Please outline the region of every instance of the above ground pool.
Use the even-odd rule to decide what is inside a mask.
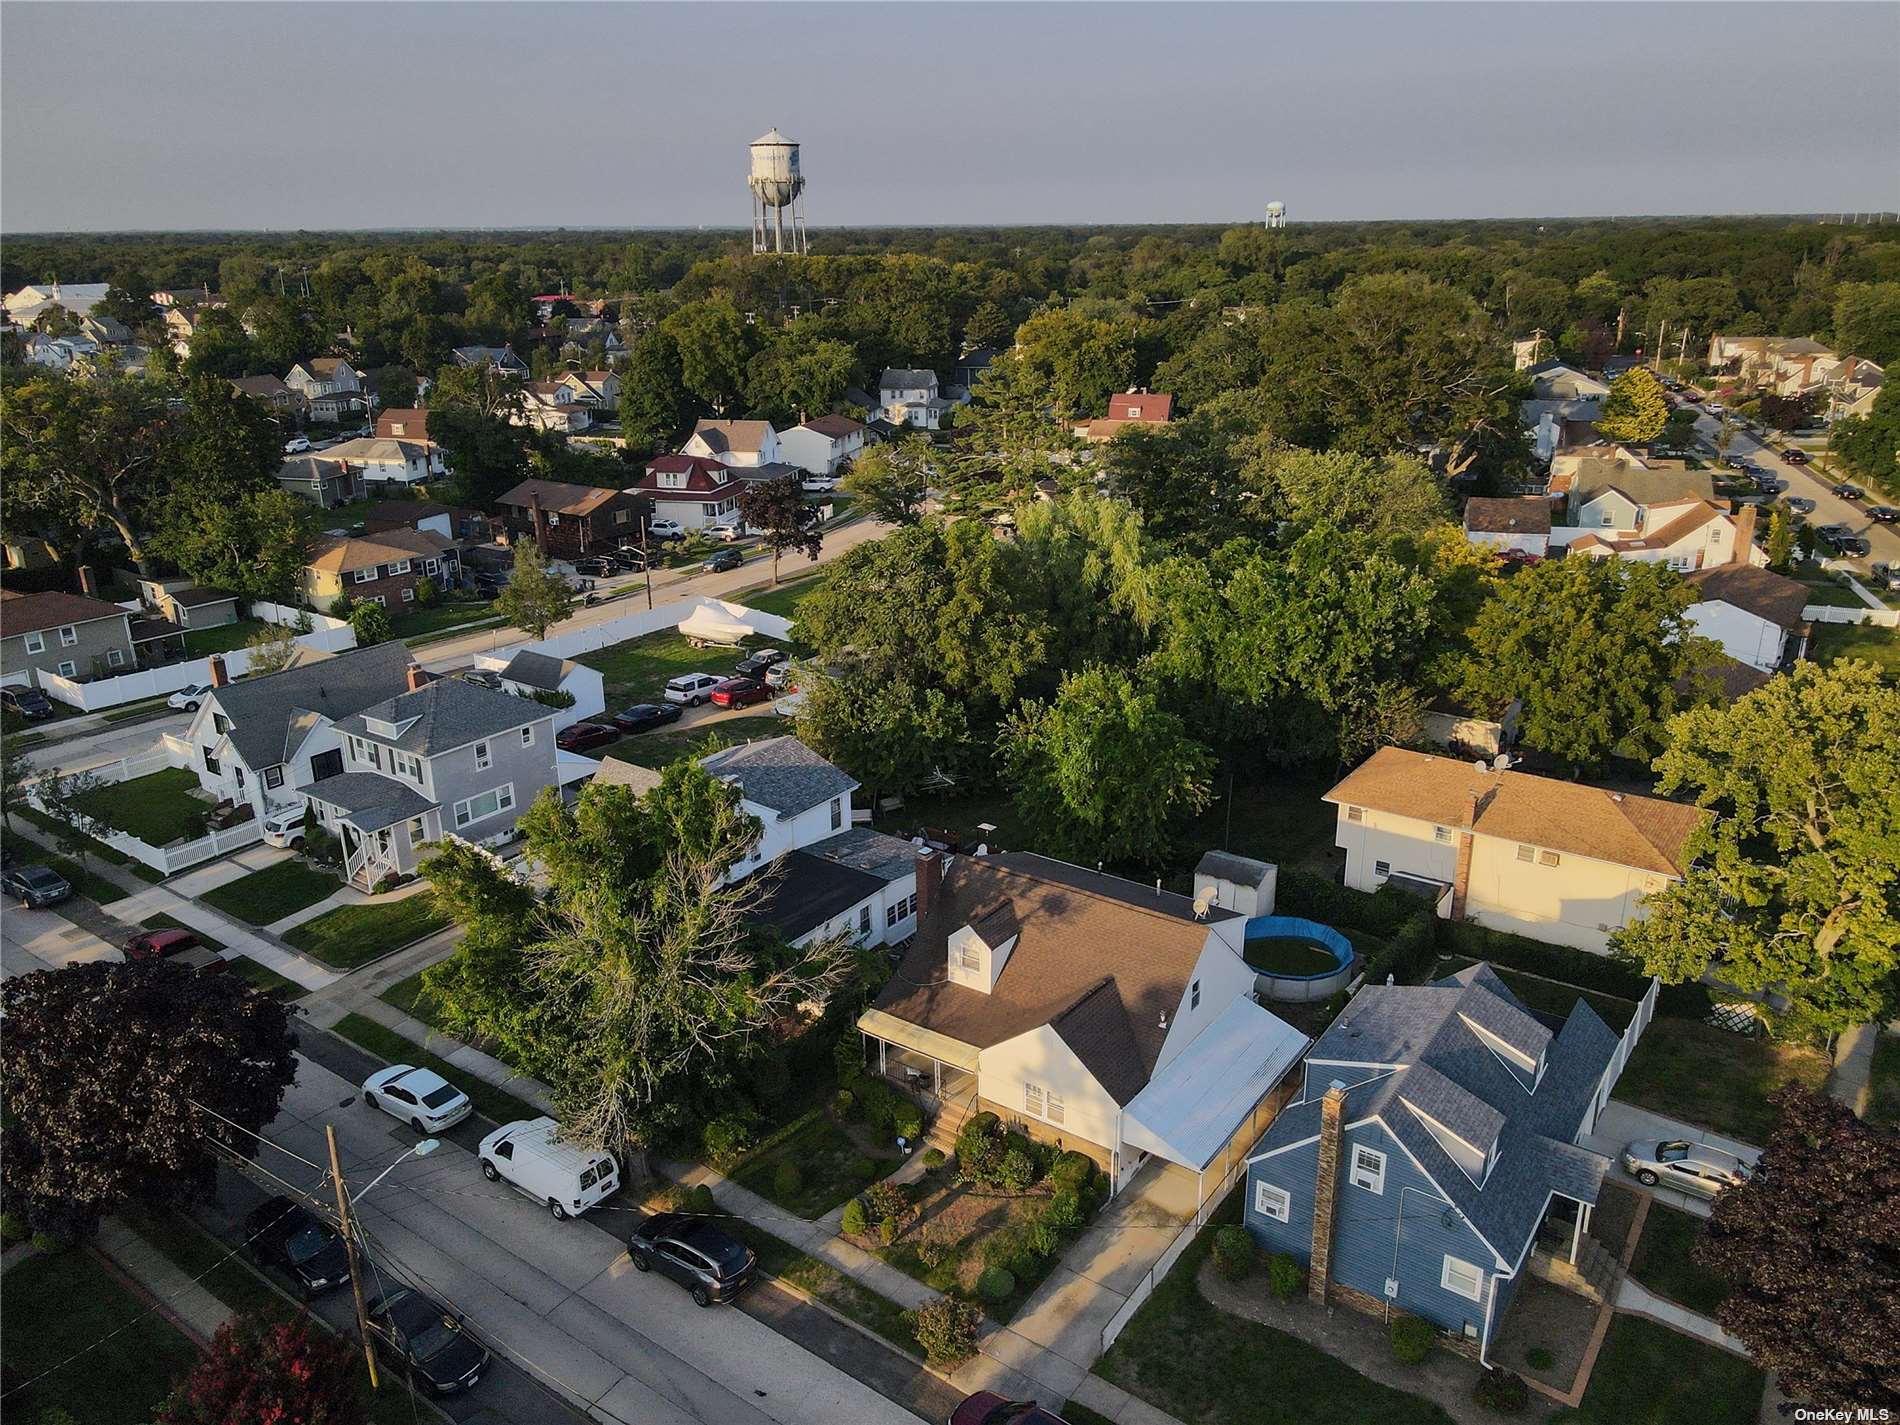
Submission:
[[[1287,916],[1261,916],[1247,920],[1244,936],[1244,958],[1256,972],[1256,988],[1264,997],[1285,1002],[1301,1002],[1326,999],[1347,985],[1352,973],[1355,953],[1348,939],[1334,928],[1302,918]]]

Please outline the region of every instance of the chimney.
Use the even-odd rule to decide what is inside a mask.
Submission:
[[[1480,810],[1487,796],[1481,780],[1480,785],[1474,785],[1469,792],[1465,825],[1459,832],[1449,919],[1456,921],[1463,920],[1468,891],[1468,886],[1475,839],[1473,833]]]
[[[942,874],[942,856],[931,847],[919,847],[916,855],[917,916],[920,924],[930,913],[940,893]]]
[[[89,565],[80,565],[77,571],[77,575],[81,593],[87,597],[97,597],[97,583],[94,569]]]
[[[1744,566],[1750,565],[1758,514],[1756,505],[1749,504],[1743,506],[1735,517],[1734,544],[1729,563]]]
[[[1336,1205],[1346,1091],[1342,1081],[1334,1079],[1325,1093],[1322,1102],[1314,1201],[1308,1291],[1310,1299],[1322,1306],[1326,1305],[1329,1283],[1333,1228]]]
[[[225,662],[221,655],[213,654],[208,658],[210,685],[214,688],[222,688],[228,686],[230,681],[226,669]]]
[[[546,546],[545,521],[540,493],[536,491],[530,494],[529,503],[533,536],[537,547],[545,552]]]
[[[430,676],[419,663],[411,662],[406,669],[406,684],[408,692],[417,692],[429,684],[432,680]]]

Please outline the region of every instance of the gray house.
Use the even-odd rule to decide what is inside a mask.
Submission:
[[[475,843],[495,843],[511,837],[519,813],[547,786],[558,785],[553,708],[454,678],[428,682],[420,667],[409,668],[407,690],[339,721],[336,730],[342,742],[342,770],[302,788],[324,827],[342,838],[348,878],[368,890],[387,876],[414,872],[423,846],[451,834]]]
[[[1619,1037],[1580,999],[1562,1022],[1527,1009],[1488,965],[1479,964],[1426,986],[1366,986],[1311,1048],[1305,1061],[1303,1097],[1283,1110],[1249,1157],[1244,1223],[1265,1249],[1309,1262],[1309,1294],[1376,1312],[1395,1306],[1470,1342],[1483,1360],[1541,1232],[1575,1265],[1600,1251],[1585,1235],[1609,1160],[1578,1145],[1607,1093]]]
[[[30,593],[0,590],[0,671],[6,682],[39,685],[41,673],[72,679],[86,679],[134,671],[135,661],[128,610],[94,598],[57,591]]]

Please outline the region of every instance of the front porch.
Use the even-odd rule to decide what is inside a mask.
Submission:
[[[909,1094],[923,1107],[926,1116],[925,1145],[951,1154],[964,1121],[975,1111],[977,1096],[976,1048],[870,1010],[860,1022],[867,1071],[889,1080]],[[875,1032],[863,1022],[875,1015],[879,1021]]]
[[[327,777],[303,789],[323,828],[339,839],[344,855],[343,873],[347,883],[369,894],[387,878],[406,876],[415,870],[418,847],[440,836],[440,811],[432,801],[398,781],[372,773],[354,772]]]

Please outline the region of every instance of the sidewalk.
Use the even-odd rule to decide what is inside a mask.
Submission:
[[[177,880],[165,885],[148,886],[107,908],[107,914],[134,927],[153,916],[162,913],[221,943],[228,952],[245,956],[293,981],[307,991],[320,989],[343,977],[339,974],[271,939],[268,935],[174,890]]]
[[[156,1248],[116,1218],[107,1218],[101,1223],[94,1242],[98,1249],[159,1302],[162,1313],[172,1318],[201,1343],[207,1345],[231,1313],[220,1299],[185,1273]]]
[[[1871,1076],[1874,1051],[1880,1030],[1875,1024],[1861,1024],[1844,1031],[1837,1040],[1834,1058],[1834,1067],[1828,1082],[1828,1095],[1848,1106],[1857,1116],[1865,1116],[1871,1096]]]

